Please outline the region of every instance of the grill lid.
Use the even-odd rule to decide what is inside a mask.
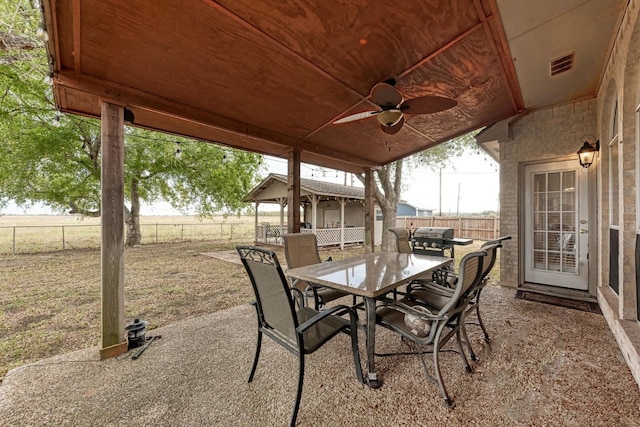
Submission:
[[[419,227],[414,231],[413,236],[416,238],[443,239],[453,239],[454,235],[454,229],[446,227]]]

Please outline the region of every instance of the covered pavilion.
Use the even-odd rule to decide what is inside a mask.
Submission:
[[[580,292],[598,301],[636,379],[640,384],[640,283],[629,260],[638,259],[634,243],[640,221],[637,133],[640,27],[638,20],[640,0],[541,0],[533,3],[514,0],[430,0],[415,2],[335,2],[228,0],[128,0],[42,0],[44,27],[48,35],[47,48],[56,109],[102,119],[102,358],[126,352],[124,337],[124,243],[123,210],[124,123],[287,159],[287,205],[300,206],[300,162],[364,174],[365,248],[372,250],[374,224],[373,197],[374,172],[388,164],[474,130],[485,128],[478,142],[501,163],[501,205],[503,234],[512,234],[501,269],[504,286],[521,287],[532,281],[548,292],[556,292],[554,280],[570,271],[548,272],[554,279],[528,277],[535,242],[552,242],[550,229],[542,229],[534,242],[527,212],[536,193],[529,176],[556,176],[539,167],[564,160],[571,175],[585,180],[582,189],[566,184],[576,204],[586,205],[588,218],[566,217],[581,253],[562,255],[574,261],[566,266],[580,279]],[[594,149],[603,140],[602,160],[593,164],[594,174],[578,174],[576,151],[585,140]],[[289,232],[300,231],[300,210],[289,209],[287,223]],[[555,250],[544,245],[535,259],[545,259]],[[361,119],[335,123],[357,113]]]

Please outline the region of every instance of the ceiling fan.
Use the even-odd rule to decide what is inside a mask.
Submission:
[[[453,99],[439,96],[426,96],[410,99],[405,101],[403,96],[394,86],[396,81],[391,79],[381,83],[376,84],[370,91],[370,97],[371,101],[380,107],[380,110],[367,111],[354,114],[341,118],[333,122],[333,124],[340,124],[359,120],[375,116],[379,123],[382,131],[388,134],[397,134],[404,124],[404,114],[428,114],[443,111],[457,106],[457,101]]]

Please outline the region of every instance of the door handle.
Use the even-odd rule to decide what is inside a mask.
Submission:
[[[588,229],[580,229],[580,234],[586,234],[588,233]]]

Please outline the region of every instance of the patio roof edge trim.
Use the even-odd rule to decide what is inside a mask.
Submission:
[[[72,72],[59,72],[54,75],[54,93],[60,94],[58,88],[62,87],[90,94],[98,99],[112,99],[119,103],[125,102],[131,109],[140,108],[154,114],[166,115],[178,119],[191,122],[258,141],[265,141],[283,146],[292,149],[300,149],[301,151],[339,161],[348,165],[354,165],[360,169],[382,167],[378,163],[345,152],[328,149],[306,141],[297,139],[220,116],[213,116],[209,113],[200,110],[162,97],[112,82],[86,75],[82,75]],[[64,105],[57,95],[56,100],[57,107],[85,115],[96,116],[91,112],[75,110],[69,105],[69,100]],[[230,143],[218,140],[211,140],[210,142],[234,146]],[[168,129],[158,128],[162,132],[175,133]],[[280,153],[266,152],[262,154],[280,155]]]

